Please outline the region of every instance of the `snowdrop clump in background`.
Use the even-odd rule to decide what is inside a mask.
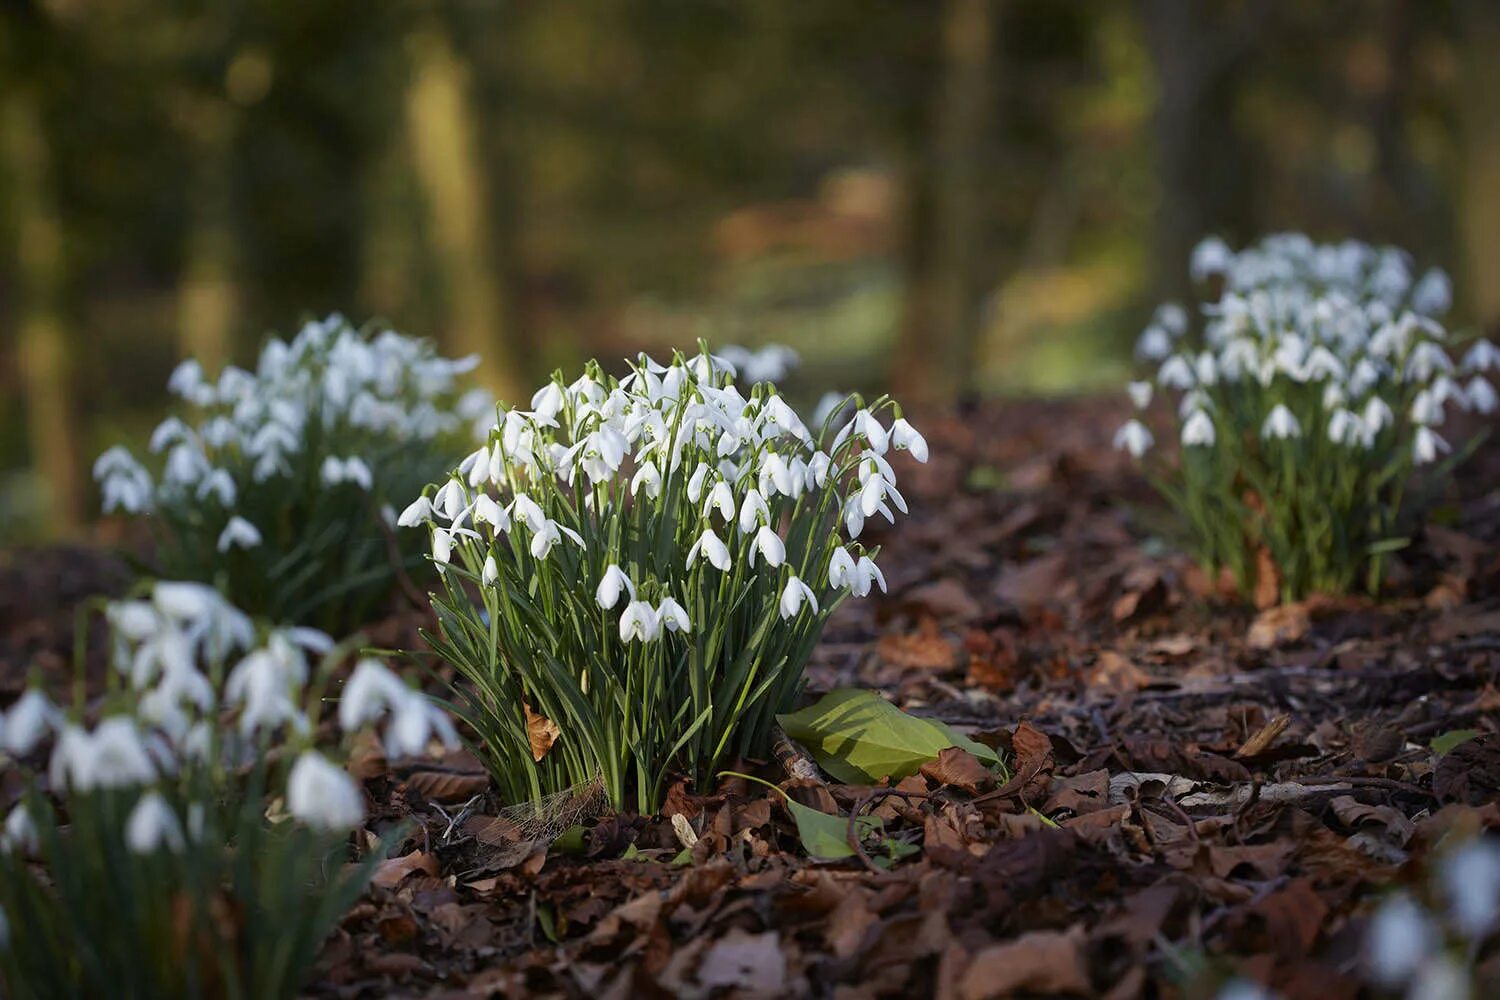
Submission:
[[[482,390],[460,391],[460,379],[477,361],[443,359],[428,342],[387,331],[361,332],[338,315],[306,324],[290,342],[272,338],[263,347],[253,372],[231,366],[210,380],[196,361],[184,361],[167,383],[186,411],[162,421],[149,440],[155,474],[119,445],[106,451],[94,464],[105,511],[148,515],[158,529],[160,569],[165,576],[215,582],[243,609],[281,621],[316,624],[342,632],[359,625],[370,604],[389,593],[395,568],[387,535],[395,508],[462,454],[479,419],[493,414],[491,398]],[[397,553],[415,563],[418,552]]]
[[[892,522],[906,508],[892,460],[901,451],[925,462],[928,446],[891,399],[851,400],[854,414],[840,426],[808,427],[770,383],[739,383],[733,364],[704,352],[663,365],[642,356],[619,381],[593,364],[570,384],[557,375],[522,408],[504,409],[487,442],[402,511],[400,525],[429,527],[432,559],[445,579],[446,594],[433,600],[440,626],[433,647],[472,683],[456,691],[502,790],[510,798],[533,798],[597,779],[615,804],[654,809],[668,768],[678,765],[701,782],[711,780],[727,756],[764,748],[776,713],[787,709],[801,691],[803,666],[829,615],[845,595],[863,596],[886,581],[861,539],[871,518]],[[535,739],[549,721],[558,733],[554,742]]]
[[[1118,430],[1114,444],[1139,459],[1156,445],[1146,417],[1154,398],[1168,400],[1182,461],[1162,476],[1159,486],[1187,520],[1200,556],[1210,568],[1229,567],[1244,594],[1256,592],[1258,551],[1269,551],[1281,599],[1380,585],[1382,557],[1405,543],[1413,470],[1428,487],[1436,484],[1452,446],[1440,429],[1456,410],[1491,415],[1498,406],[1491,373],[1500,369],[1500,351],[1483,339],[1461,346],[1440,322],[1451,303],[1451,283],[1439,269],[1416,274],[1405,252],[1351,241],[1322,246],[1301,235],[1284,233],[1237,252],[1218,239],[1205,240],[1194,252],[1189,270],[1206,291],[1197,319],[1175,303],[1161,307],[1137,343],[1136,357],[1157,366],[1154,378],[1130,384],[1130,395],[1137,414]]]
[[[0,746],[14,761],[27,789],[0,826],[0,913],[28,917],[9,921],[13,948],[0,951],[0,979],[6,986],[52,984],[54,993],[177,995],[217,976],[235,976],[241,995],[287,995],[294,991],[329,929],[364,884],[371,866],[327,865],[365,818],[364,792],[337,761],[359,731],[375,726],[391,753],[417,754],[436,742],[457,745],[452,720],[432,701],[373,659],[360,661],[339,703],[337,744],[319,724],[321,697],[338,650],[330,636],[310,628],[260,626],[205,583],[160,581],[141,598],[112,602],[104,611],[110,635],[110,690],[90,722],[33,688],[0,716]],[[235,907],[271,909],[244,926],[249,940],[221,941],[215,935],[236,930],[215,916],[226,901]],[[185,948],[150,933],[161,926],[189,927],[202,940]],[[181,961],[184,954],[206,960],[242,953],[248,960],[218,969]],[[284,819],[268,821],[264,797],[279,795]]]

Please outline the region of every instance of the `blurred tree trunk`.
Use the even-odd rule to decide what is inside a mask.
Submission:
[[[42,476],[49,494],[47,508],[49,530],[59,534],[81,523],[83,501],[78,438],[71,373],[71,338],[63,308],[67,266],[63,243],[63,227],[51,183],[50,150],[35,92],[23,83],[9,84],[0,100],[0,139],[11,180],[18,246],[19,278],[18,362],[25,391],[25,416],[31,457]]]
[[[1191,292],[1187,265],[1192,248],[1207,234],[1221,234],[1233,240],[1251,237],[1250,159],[1234,123],[1239,68],[1254,44],[1266,6],[1260,2],[1232,8],[1190,0],[1141,0],[1140,7],[1145,37],[1157,77],[1157,102],[1153,124],[1160,191],[1153,251],[1158,297],[1185,300]]]
[[[362,304],[375,315],[397,324],[411,325],[418,307],[415,285],[420,259],[414,239],[413,227],[406,211],[410,165],[404,128],[398,123],[395,129],[397,133],[372,160],[363,177],[361,224],[362,228],[359,298]]]
[[[906,246],[907,299],[891,381],[904,398],[927,403],[943,403],[971,395],[974,390],[986,276],[981,267],[983,178],[993,128],[997,0],[946,0],[940,38],[943,57],[926,149],[919,150],[909,169]]]
[[[504,278],[498,266],[489,222],[492,197],[476,137],[476,117],[468,90],[468,73],[442,24],[430,17],[411,35],[412,81],[407,100],[408,127],[416,175],[427,205],[428,225],[444,275],[452,343],[459,352],[480,355],[479,379],[504,399],[517,400],[523,386],[513,344],[514,331],[506,329],[507,308]]]
[[[189,220],[184,249],[183,274],[178,296],[178,346],[182,358],[197,358],[211,378],[233,359],[239,297],[236,277],[238,260],[234,213],[233,173],[238,114],[226,101],[189,97],[186,110],[195,156],[189,190]]]
[[[1463,145],[1461,188],[1459,198],[1462,233],[1467,270],[1466,286],[1475,319],[1490,336],[1500,332],[1500,99],[1500,10],[1489,0],[1468,0],[1460,5],[1466,79],[1458,89]]]

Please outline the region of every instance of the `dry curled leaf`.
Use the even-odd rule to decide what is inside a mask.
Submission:
[[[561,734],[560,730],[555,723],[532,710],[530,706],[523,702],[528,737],[534,761],[539,762],[543,759]]]

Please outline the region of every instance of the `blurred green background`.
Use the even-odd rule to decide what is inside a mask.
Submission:
[[[482,351],[488,384],[511,396],[556,365],[693,342],[789,343],[803,355],[807,379],[842,386],[893,385],[907,398],[933,402],[1000,393],[1085,391],[1117,385],[1129,367],[1129,343],[1156,300],[1184,293],[1187,251],[1206,232],[1241,241],[1277,228],[1398,243],[1455,273],[1460,326],[1500,321],[1500,5],[1491,0],[1216,2],[1212,0],[678,0],[359,2],[352,0],[2,0],[0,13],[0,542],[76,531],[97,509],[86,467],[105,444],[138,440],[163,415],[166,376],[180,357],[249,363],[262,336],[331,310],[437,338],[450,352]]]

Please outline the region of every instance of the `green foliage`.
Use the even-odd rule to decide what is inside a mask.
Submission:
[[[278,621],[315,625],[344,635],[369,619],[377,603],[391,593],[396,571],[421,561],[417,546],[397,542],[392,501],[403,502],[460,455],[469,423],[489,406],[480,392],[459,399],[455,377],[473,365],[439,358],[430,344],[389,332],[361,333],[336,316],[307,325],[288,343],[273,338],[264,346],[255,373],[231,367],[209,382],[196,362],[184,362],[169,385],[186,403],[186,413],[163,421],[152,437],[152,450],[166,455],[156,479],[122,449],[111,449],[95,463],[106,510],[149,513],[159,539],[156,555],[162,576],[215,583],[239,608]]]
[[[897,781],[917,772],[923,764],[935,759],[947,747],[958,746],[989,766],[1000,763],[995,751],[960,734],[942,722],[915,717],[900,710],[873,691],[858,689],[839,689],[824,695],[819,701],[795,713],[777,717],[785,732],[809,751],[823,769],[840,782],[865,785],[885,780]]]
[[[433,553],[443,575],[443,590],[432,598],[439,626],[428,642],[468,682],[455,688],[458,711],[479,734],[478,745],[503,793],[512,800],[534,799],[598,779],[614,805],[654,810],[670,770],[680,767],[703,784],[727,757],[764,751],[776,714],[792,706],[801,691],[803,667],[835,605],[850,591],[861,596],[883,578],[868,555],[852,555],[841,536],[857,537],[867,516],[904,506],[883,452],[904,448],[925,459],[926,442],[900,417],[887,429],[878,418],[895,404],[878,399],[835,435],[827,426],[816,440],[769,383],[740,394],[726,365],[706,354],[665,367],[643,358],[623,383],[593,367],[569,387],[559,378],[535,394],[532,411],[506,410],[487,445],[401,517],[404,525],[432,518]]]

